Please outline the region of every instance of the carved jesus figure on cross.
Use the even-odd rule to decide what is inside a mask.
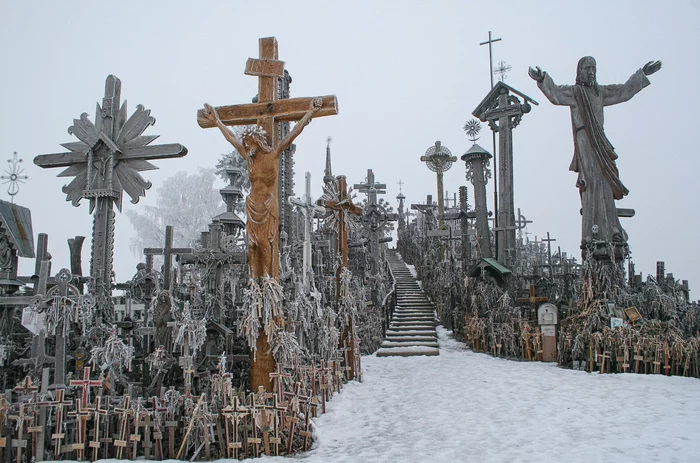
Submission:
[[[273,265],[274,261],[273,256],[278,254],[277,230],[278,226],[277,183],[279,160],[282,154],[301,133],[303,129],[322,106],[323,102],[322,98],[313,98],[309,109],[283,140],[276,144],[268,142],[268,134],[258,125],[248,126],[244,131],[240,140],[221,120],[215,108],[208,104],[204,104],[204,116],[213,124],[219,128],[224,136],[247,162],[251,191],[246,200],[246,211],[248,218],[246,229],[248,240],[248,259],[252,275],[275,275],[278,271]]]

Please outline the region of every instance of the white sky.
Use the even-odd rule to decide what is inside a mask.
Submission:
[[[196,112],[205,101],[215,105],[248,103],[257,90],[256,78],[243,75],[246,58],[257,57],[259,37],[277,36],[280,54],[293,78],[292,96],[338,95],[339,115],[315,120],[296,141],[296,192],[302,193],[304,171],[311,170],[314,195],[320,194],[326,136],[333,136],[333,171],[347,176],[350,184],[361,182],[371,167],[378,181],[388,184],[386,199],[394,203],[401,178],[408,204],[425,201],[426,193],[436,196],[435,176],[418,158],[438,139],[458,157],[471,146],[461,127],[489,89],[487,46],[479,46],[490,30],[503,41],[494,44],[494,64],[503,59],[513,67],[505,82],[540,102],[514,131],[515,203],[530,221],[531,238],[549,233],[564,250],[577,255],[580,238],[579,200],[574,173],[567,172],[573,149],[568,108],[551,106],[527,75],[528,65],[540,65],[560,84],[573,83],[577,59],[587,54],[597,58],[599,83],[621,83],[649,60],[660,59],[665,67],[651,78],[652,85],[627,103],[606,109],[605,129],[618,154],[622,180],[632,193],[618,207],[636,208],[636,218],[623,219],[638,272],[655,273],[655,260],[663,260],[676,278],[690,279],[691,289],[700,283],[697,230],[700,201],[695,181],[700,163],[695,155],[696,113],[700,100],[693,84],[700,73],[699,0],[653,1],[521,2],[508,3],[449,1],[264,1],[178,1],[66,2],[0,1],[0,159],[9,159],[16,150],[29,177],[15,201],[32,209],[34,232],[48,232],[55,272],[69,264],[66,238],[84,234],[84,272],[89,272],[91,221],[86,203],[74,209],[60,190],[70,179],[56,177],[60,169],[42,170],[31,163],[35,155],[65,151],[59,144],[76,140],[66,129],[85,111],[94,122],[95,103],[102,100],[105,78],[111,73],[122,79],[122,98],[127,100],[130,115],[138,103],[149,109],[158,122],[145,133],[162,135],[155,143],[182,143],[190,150],[186,158],[155,162],[161,170],[144,173],[155,187],[178,171],[214,165],[219,154],[232,148],[216,130],[202,130],[196,123]],[[117,215],[115,268],[119,282],[131,277],[139,260],[127,248],[133,231],[126,216]],[[466,183],[462,161],[445,174],[445,188],[450,194]],[[137,206],[125,201],[125,210],[155,203],[153,188]],[[480,144],[490,150],[490,132],[484,132]],[[33,272],[33,261],[21,265],[22,274]],[[0,198],[9,199],[3,187]]]

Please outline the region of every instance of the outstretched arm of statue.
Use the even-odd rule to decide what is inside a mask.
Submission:
[[[284,150],[291,145],[296,138],[300,135],[304,128],[310,121],[315,113],[319,111],[323,104],[323,98],[315,98],[311,101],[310,108],[287,135],[279,144],[277,155],[279,157]]]
[[[549,74],[538,67],[534,68],[530,67],[528,73],[531,78],[537,82],[539,88],[552,104],[559,105],[570,106],[574,104],[574,96],[573,87],[569,85],[556,85]]]
[[[646,64],[642,69],[645,75],[648,76],[660,70],[662,65],[662,62],[657,60],[658,61],[651,61]]]
[[[223,124],[218,115],[217,110],[207,103],[205,103],[203,112],[205,117],[212,123],[218,127],[226,139],[228,141],[232,144],[242,157],[247,161],[248,157],[247,153],[242,143],[235,135],[232,130]]]

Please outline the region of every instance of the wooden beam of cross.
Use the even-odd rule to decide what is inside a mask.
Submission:
[[[198,123],[203,128],[217,127],[247,162],[251,189],[246,201],[249,275],[253,279],[261,279],[267,275],[279,281],[279,161],[283,153],[300,134],[305,126],[312,118],[337,114],[337,100],[335,96],[304,98],[279,99],[279,81],[284,75],[284,62],[278,59],[278,44],[274,37],[259,39],[259,59],[249,58],[246,64],[245,74],[258,77],[258,103],[240,105],[213,107],[207,104],[197,113]],[[251,389],[263,386],[267,391],[272,389],[269,374],[275,370],[275,362],[265,333],[261,327],[251,357]],[[278,131],[279,122],[297,121],[296,125],[280,141]],[[227,127],[256,124],[253,128],[248,128],[240,139]]]
[[[139,104],[133,115],[127,119],[126,101],[120,107],[121,81],[111,74],[106,80],[105,91],[102,106],[98,105],[95,123],[91,122],[86,112],[76,119],[67,131],[77,137],[80,141],[61,144],[69,152],[39,155],[34,158],[34,163],[43,168],[65,167],[58,177],[74,177],[70,183],[63,187],[63,191],[76,208],[84,197],[90,201],[90,213],[94,213],[91,270],[91,292],[97,292],[100,302],[109,304],[113,264],[114,230],[114,204],[120,211],[124,192],[131,196],[131,203],[136,203],[152,185],[140,175],[141,171],[158,169],[149,160],[184,157],[188,150],[180,144],[150,145],[158,136],[141,134],[156,121],[147,109]]]

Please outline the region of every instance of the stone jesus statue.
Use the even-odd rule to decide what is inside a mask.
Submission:
[[[595,242],[601,244],[614,243],[617,257],[622,257],[626,251],[627,234],[621,226],[617,213],[615,202],[628,194],[627,188],[622,184],[615,161],[618,157],[603,130],[604,107],[628,101],[650,83],[647,77],[661,69],[661,61],[652,61],[636,72],[623,84],[599,85],[596,80],[596,63],[593,57],[587,56],[578,60],[576,85],[556,85],[550,76],[538,67],[529,69],[529,76],[537,82],[540,89],[552,104],[570,106],[574,143],[574,155],[569,169],[579,174],[576,183],[580,193],[582,205],[582,247],[584,251],[588,245]]]

